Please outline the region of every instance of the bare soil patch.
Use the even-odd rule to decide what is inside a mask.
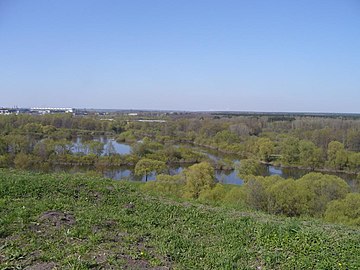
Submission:
[[[38,219],[38,222],[32,223],[29,227],[30,230],[39,233],[45,232],[52,229],[56,229],[58,230],[65,227],[70,227],[74,225],[75,225],[76,221],[75,217],[71,214],[60,211],[50,210],[52,211],[47,211],[41,214]]]
[[[38,263],[34,265],[26,267],[25,270],[45,270],[58,269],[57,266],[57,264],[53,262],[41,262],[43,263]]]
[[[40,215],[39,220],[40,223],[51,225],[57,227],[55,228],[60,228],[64,226],[71,226],[75,224],[76,222],[75,217],[71,214],[59,211],[47,211]]]

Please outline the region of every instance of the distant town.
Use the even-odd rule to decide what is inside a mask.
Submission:
[[[95,109],[63,107],[41,107],[21,108],[17,107],[9,108],[0,106],[0,115],[16,115],[23,114],[34,115],[57,114],[70,114],[76,116],[96,115],[105,116],[123,115],[134,116],[147,116],[186,115],[192,114],[205,115],[211,115],[215,117],[249,116],[259,117],[259,116],[282,117],[297,117],[295,116],[322,117],[356,119],[360,118],[360,113],[345,113],[323,112],[267,112],[245,111],[188,111],[172,110],[174,111],[166,110],[148,110],[126,109]]]
[[[0,113],[1,115],[20,114],[36,114],[43,115],[41,114],[61,113],[75,113],[76,110],[73,108],[43,108],[35,107],[33,108],[0,108]]]
[[[16,107],[12,108],[2,107],[0,105],[0,115],[16,115],[23,114],[34,115],[57,114],[61,114],[84,115],[108,115],[125,114],[129,116],[150,115],[157,116],[167,114],[173,114],[186,113],[184,112],[156,111],[148,110],[123,110],[117,109],[119,110],[113,109],[82,109],[66,107],[42,107],[20,108]]]

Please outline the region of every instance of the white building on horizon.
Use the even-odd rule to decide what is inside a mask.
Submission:
[[[10,115],[11,114],[9,110],[7,109],[0,109],[0,115]]]
[[[74,108],[61,108],[49,107],[45,108],[41,107],[34,107],[29,109],[31,110],[29,111],[36,112],[37,112],[41,114],[58,113],[72,113],[74,112]]]

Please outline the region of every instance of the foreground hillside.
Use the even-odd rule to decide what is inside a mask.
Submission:
[[[119,182],[104,179],[62,174],[39,174],[5,170],[0,170],[0,269],[205,269],[360,269],[360,230],[349,227],[327,224],[312,220],[304,221],[267,215],[241,212],[224,208],[213,208],[196,203],[175,201],[151,196],[140,191],[139,183]]]

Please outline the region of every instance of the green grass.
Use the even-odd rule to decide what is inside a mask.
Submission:
[[[140,183],[119,182],[106,179],[64,174],[39,174],[7,170],[0,170],[0,269],[22,269],[28,267],[54,266],[58,269],[360,269],[360,229],[343,226],[326,224],[315,220],[303,220],[277,217],[258,213],[246,213],[231,209],[211,207],[196,203],[154,197],[140,191]]]

